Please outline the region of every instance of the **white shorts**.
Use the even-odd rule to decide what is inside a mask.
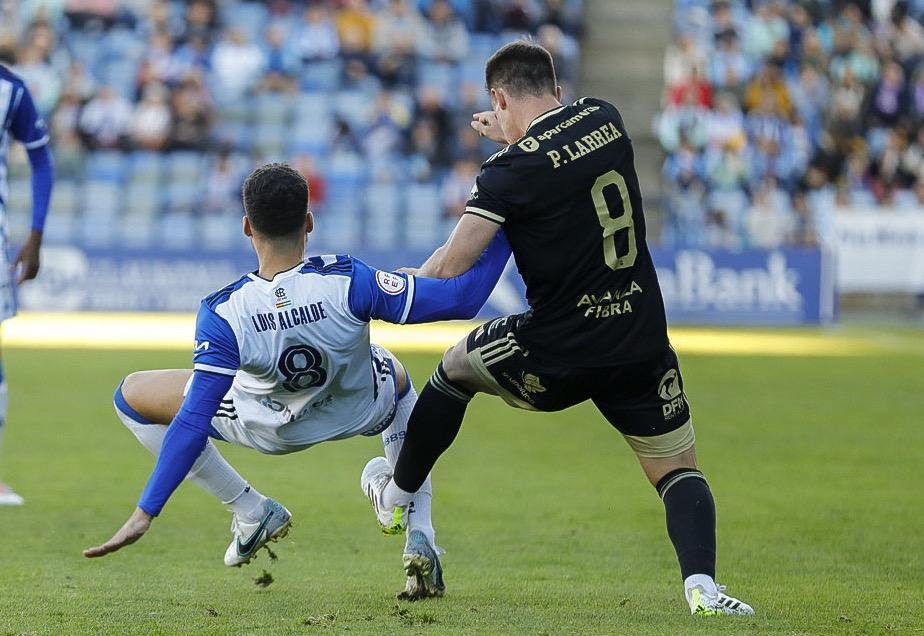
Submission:
[[[211,423],[215,436],[232,444],[254,449],[266,454],[285,454],[302,450],[325,441],[349,438],[358,435],[374,436],[385,430],[394,419],[397,406],[396,380],[392,361],[393,356],[385,349],[372,344],[372,354],[387,364],[392,372],[385,377],[372,375],[378,379],[374,399],[364,406],[365,416],[360,418],[351,417],[337,408],[326,408],[325,400],[320,400],[310,414],[294,421],[287,412],[274,407],[273,400],[259,400],[234,385],[222,401]]]
[[[5,211],[0,204],[0,268],[3,268],[0,272],[0,321],[12,318],[17,312],[15,273],[10,271],[11,261],[9,252],[10,248],[5,219]]]

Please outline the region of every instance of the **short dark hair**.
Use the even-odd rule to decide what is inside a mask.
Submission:
[[[515,97],[527,95],[539,97],[548,94],[555,94],[557,83],[552,56],[544,47],[531,41],[521,40],[505,45],[493,54],[485,65],[486,89],[502,87]]]
[[[271,238],[285,237],[298,231],[304,227],[309,201],[309,187],[304,176],[288,165],[281,163],[270,163],[256,169],[245,179],[242,190],[244,209],[254,231]]]

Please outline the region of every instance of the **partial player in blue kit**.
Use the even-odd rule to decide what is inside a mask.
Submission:
[[[36,110],[31,94],[21,78],[0,63],[0,269],[0,321],[10,318],[16,314],[16,286],[35,277],[39,271],[41,241],[53,185],[53,162],[48,146],[49,138],[45,123]],[[11,262],[6,203],[9,197],[6,162],[11,139],[22,143],[26,148],[32,172],[32,220],[30,236]],[[3,369],[0,363],[0,440],[2,435],[7,413],[8,391]],[[0,505],[22,505],[24,499],[0,480]]]
[[[232,539],[223,562],[231,567],[248,563],[262,546],[288,532],[292,514],[280,503],[257,492],[222,458],[209,437],[274,455],[301,451],[321,442],[363,435],[381,435],[388,461],[396,460],[417,395],[403,366],[389,351],[370,343],[369,322],[375,318],[400,324],[473,317],[485,302],[509,259],[510,247],[502,233],[491,243],[473,268],[461,277],[440,280],[378,270],[348,255],[303,258],[307,235],[313,228],[313,217],[308,210],[308,187],[303,177],[286,165],[271,164],[255,170],[244,183],[244,233],[252,239],[260,268],[202,300],[197,319],[192,370],[160,370],[129,375],[114,394],[118,417],[158,459],[134,514],[108,542],[83,552],[88,557],[102,556],[140,539],[184,477],[194,481],[232,509]],[[415,494],[404,553],[407,584],[400,596],[409,600],[442,594],[444,587],[430,515],[432,494],[429,477]]]

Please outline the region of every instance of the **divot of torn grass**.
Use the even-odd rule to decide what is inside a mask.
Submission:
[[[274,582],[274,579],[271,573],[270,574],[267,570],[263,570],[261,575],[253,579],[255,585],[264,588],[266,588]]]

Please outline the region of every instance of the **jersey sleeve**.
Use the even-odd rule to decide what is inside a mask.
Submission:
[[[380,319],[393,323],[402,324],[406,322],[414,301],[416,278],[403,273],[387,272],[373,268],[357,259],[353,259],[353,267],[348,299],[350,312],[358,319],[364,322],[368,322],[373,319]]]
[[[204,300],[201,304],[196,323],[195,347],[193,357],[193,368],[198,371],[203,371],[233,376],[240,366],[240,352],[236,337],[227,320],[220,315]]]
[[[31,94],[24,84],[20,89],[19,98],[13,97],[13,113],[9,128],[14,138],[24,144],[27,150],[31,150],[46,145],[49,141],[49,137],[46,124],[37,112]]]
[[[528,184],[522,183],[515,166],[508,156],[502,154],[491,159],[483,165],[465,209],[465,213],[476,215],[501,224],[516,215],[520,206],[518,192],[530,192]]]
[[[457,319],[470,319],[475,317],[489,297],[504,269],[511,254],[511,247],[502,228],[495,235],[476,263],[467,271],[460,275],[449,279],[437,279],[422,277],[416,277],[416,291],[413,306],[406,321],[408,324]]]

